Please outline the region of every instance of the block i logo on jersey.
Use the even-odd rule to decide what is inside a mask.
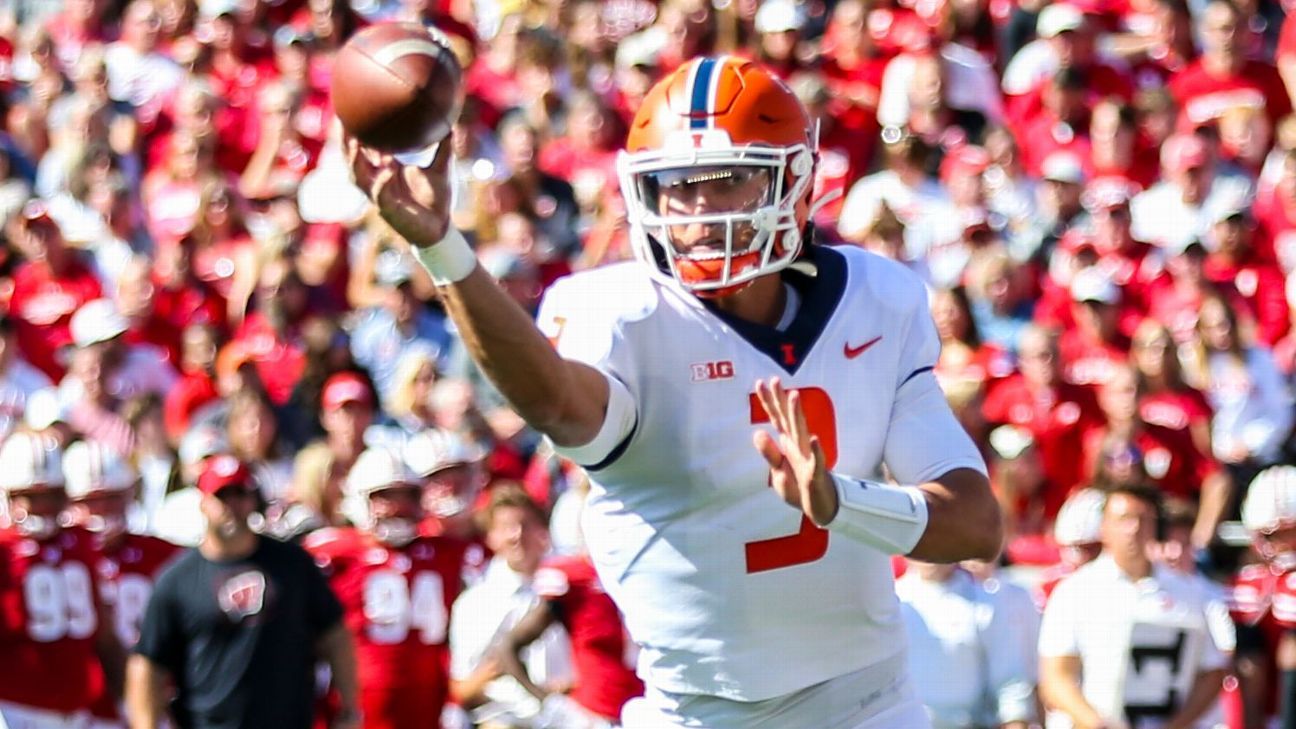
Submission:
[[[691,364],[691,378],[693,382],[700,382],[733,379],[735,373],[732,361],[725,360]]]

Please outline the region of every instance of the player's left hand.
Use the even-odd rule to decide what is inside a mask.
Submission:
[[[785,389],[779,378],[757,381],[755,392],[777,434],[773,436],[763,429],[754,432],[753,443],[769,465],[771,486],[790,505],[800,510],[817,525],[827,525],[837,515],[838,501],[834,483],[827,469],[827,460],[818,437],[810,432],[798,392]]]

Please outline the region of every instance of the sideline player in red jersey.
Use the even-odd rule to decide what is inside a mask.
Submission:
[[[114,698],[121,696],[124,655],[113,631],[111,612],[99,598],[99,578],[96,571],[100,558],[94,536],[80,527],[61,528],[58,518],[66,503],[60,448],[37,434],[18,433],[11,436],[0,450],[0,489],[5,495],[10,519],[0,530],[0,663],[0,726],[36,729],[58,729],[89,721],[89,709],[105,690]]]
[[[587,553],[551,559],[536,574],[533,586],[541,601],[516,623],[500,643],[498,657],[502,669],[542,703],[542,710],[533,725],[538,729],[606,729],[617,724],[626,701],[643,694],[643,683],[636,677],[632,658],[636,651],[626,632],[618,609],[604,590]],[[570,637],[576,678],[571,690],[565,693],[538,686],[531,679],[522,660],[521,650],[540,638],[553,623],[561,623]]]
[[[380,447],[362,452],[346,481],[346,511],[359,528],[328,528],[309,535],[304,544],[324,572],[343,607],[345,623],[356,639],[358,673],[364,726],[370,729],[396,729],[437,726],[449,690],[447,637],[450,609],[460,590],[465,544],[453,538],[419,536],[418,527],[422,512],[417,477],[409,471],[400,455]]]
[[[1237,672],[1242,693],[1247,726],[1268,726],[1275,717],[1281,719],[1279,726],[1292,726],[1296,721],[1296,621],[1296,467],[1284,465],[1267,468],[1252,481],[1243,504],[1242,519],[1264,561],[1242,567],[1234,583],[1230,605],[1237,628]]]
[[[69,506],[67,514],[71,522],[95,535],[101,558],[97,567],[101,601],[112,609],[114,619],[113,628],[120,644],[128,649],[138,641],[140,623],[152,592],[155,578],[180,549],[176,546],[156,537],[132,533],[127,530],[127,511],[139,478],[134,469],[112,450],[98,443],[80,441],[69,446],[63,456],[63,469]],[[116,702],[108,691],[104,691],[91,711],[97,719],[119,720]]]

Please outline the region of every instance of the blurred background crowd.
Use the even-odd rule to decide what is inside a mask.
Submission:
[[[1157,554],[1222,586],[1254,555],[1238,518],[1248,485],[1269,467],[1295,462],[1293,381],[1296,370],[1296,21],[1279,0],[254,0],[9,0],[0,20],[0,438],[26,431],[65,448],[80,440],[116,457],[131,474],[124,517],[130,530],[193,546],[204,533],[197,480],[212,457],[230,454],[246,468],[260,496],[255,528],[288,540],[367,519],[346,484],[366,448],[400,452],[424,484],[425,531],[482,540],[472,516],[501,488],[525,494],[552,523],[551,552],[578,552],[579,473],[552,456],[470,362],[427,277],[351,183],[328,93],[331,58],[355,30],[385,20],[425,21],[445,31],[465,69],[466,105],[453,130],[455,219],[488,270],[530,312],[557,277],[630,257],[614,159],[631,118],[653,82],[695,55],[725,51],[758,59],[786,79],[819,125],[817,242],[857,245],[904,262],[927,281],[943,348],[936,372],[958,417],[984,450],[1010,533],[1002,562],[1030,589],[1101,541],[1097,531],[1056,522],[1065,501],[1082,488],[1155,487],[1177,532]]]

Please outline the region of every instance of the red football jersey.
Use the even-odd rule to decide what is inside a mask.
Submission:
[[[114,631],[124,648],[128,650],[138,642],[140,625],[154,586],[155,579],[169,561],[181,551],[180,547],[155,537],[127,533],[114,551],[102,550],[98,566],[100,598],[103,604],[113,608]],[[105,689],[92,708],[92,715],[106,719],[118,719],[117,700]]]
[[[98,569],[100,580],[100,595],[104,604],[113,608],[114,630],[122,645],[129,650],[139,639],[139,627],[152,592],[155,579],[165,566],[181,551],[180,547],[156,537],[127,533],[120,544],[114,551],[103,550]]]
[[[403,548],[387,547],[366,533],[351,528],[323,529],[308,536],[303,546],[314,556],[344,608],[344,620],[355,639],[360,692],[366,727],[390,728],[434,726],[447,699],[449,685],[447,632],[451,607],[462,588],[461,572],[467,544],[445,537],[418,537]]]
[[[549,603],[570,636],[576,679],[570,698],[590,711],[616,721],[625,702],[643,694],[643,685],[630,666],[632,645],[626,633],[616,606],[602,588],[591,562],[585,557],[570,557],[550,561],[538,571],[533,584],[538,595]]]
[[[93,534],[71,527],[40,543],[12,529],[0,530],[0,656],[0,700],[31,707],[65,713],[89,709],[104,690],[104,678],[94,645],[101,617],[96,599],[99,589],[97,567],[101,558]]]
[[[1276,650],[1283,633],[1296,627],[1296,572],[1279,573],[1266,564],[1252,564],[1241,568],[1229,591],[1230,610],[1235,622],[1242,625],[1259,627],[1265,639],[1265,658],[1269,668],[1264,705],[1267,716],[1275,716],[1278,707],[1277,692]]]

